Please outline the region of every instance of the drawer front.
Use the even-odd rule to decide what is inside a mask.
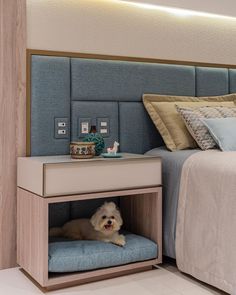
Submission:
[[[106,163],[106,165],[98,163],[95,164],[89,163],[59,164],[46,164],[44,170],[44,196],[66,195],[71,194],[86,193],[104,191],[118,190],[154,186],[161,185],[161,165],[160,161],[154,161],[140,160],[138,161],[133,161]]]

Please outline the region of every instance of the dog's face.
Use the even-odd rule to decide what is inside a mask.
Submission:
[[[91,223],[96,231],[99,231],[106,235],[109,235],[115,232],[119,231],[119,230],[123,223],[120,213],[116,206],[114,202],[105,202],[97,211],[91,218]]]

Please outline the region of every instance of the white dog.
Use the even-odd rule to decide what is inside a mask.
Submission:
[[[60,236],[72,239],[79,240],[97,240],[106,242],[110,242],[120,246],[125,246],[125,239],[124,235],[119,235],[119,230],[123,223],[121,215],[114,202],[105,202],[96,212],[90,219],[78,219],[72,220],[68,222],[62,227],[51,228],[48,236]]]

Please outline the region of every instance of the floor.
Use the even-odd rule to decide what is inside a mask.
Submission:
[[[128,294],[143,295],[150,295],[154,294],[163,295],[194,295],[227,294],[199,282],[199,281],[193,279],[180,273],[177,269],[174,264],[167,263],[160,267],[160,268],[132,275],[117,278],[65,289],[50,292],[50,295],[91,295],[89,294],[98,295],[124,295]],[[0,271],[0,295],[30,295],[43,294],[18,268]]]

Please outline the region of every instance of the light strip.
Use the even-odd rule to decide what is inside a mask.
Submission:
[[[232,19],[234,19],[235,21],[236,18],[235,18],[231,16],[220,15],[212,13],[203,12],[185,9],[179,8],[175,8],[171,7],[163,6],[152,4],[141,3],[137,2],[133,2],[125,0],[119,0],[119,2],[125,3],[129,5],[135,6],[144,9],[157,10],[173,14],[179,16],[185,17],[192,16],[198,16],[212,18]]]

